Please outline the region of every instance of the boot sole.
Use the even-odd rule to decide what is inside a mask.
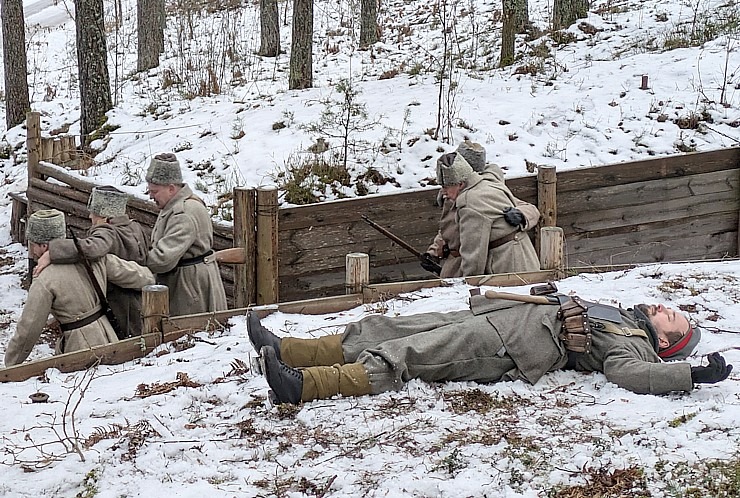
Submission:
[[[265,375],[264,360],[261,355],[257,354],[256,356],[250,356],[250,364],[252,371],[259,375],[263,376]]]

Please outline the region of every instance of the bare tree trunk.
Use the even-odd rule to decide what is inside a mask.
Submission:
[[[528,31],[530,26],[530,23],[528,11],[528,0],[514,0],[514,15],[515,19],[516,33],[524,33]]]
[[[78,68],[80,89],[81,107],[81,144],[83,148],[89,144],[88,135],[104,124],[106,118],[105,113],[112,108],[110,86],[107,62],[107,49],[104,24],[103,0],[75,0]]]
[[[378,0],[361,0],[360,38],[360,48],[365,48],[377,42],[379,38],[379,30],[377,20]]]
[[[165,0],[156,0],[156,8],[158,16],[159,25],[159,29],[157,31],[157,35],[154,42],[158,44],[159,52],[160,54],[164,53],[165,49],[164,38],[164,31],[166,27],[166,21]]]
[[[260,0],[260,13],[261,43],[258,55],[268,57],[277,57],[280,52],[279,12],[277,0]]]
[[[589,0],[554,0],[552,24],[553,30],[557,30],[567,28],[574,23],[577,19],[582,18],[587,16],[589,7]]]
[[[502,44],[500,62],[499,67],[506,67],[510,65],[514,62],[514,45],[517,26],[516,5],[517,0],[503,0],[503,12],[502,19],[503,23],[502,30]]]
[[[289,89],[303,89],[312,87],[312,46],[313,24],[313,0],[294,0],[293,9],[292,46],[291,50],[289,84]]]
[[[159,66],[159,55],[163,52],[164,46],[164,38],[163,34],[164,24],[162,17],[164,12],[164,0],[138,0],[137,3],[137,71],[144,71]]]
[[[28,85],[27,80],[27,62],[25,46],[25,26],[22,0],[2,0],[0,15],[2,19],[3,54],[6,109],[6,125],[8,129],[24,122],[26,114],[30,109]]]

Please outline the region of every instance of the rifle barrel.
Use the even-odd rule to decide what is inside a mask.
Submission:
[[[370,219],[365,215],[361,215],[361,218],[372,227],[387,237],[395,242],[400,246],[413,254],[419,258],[423,257],[422,253],[406,242],[386,229],[376,223]]]

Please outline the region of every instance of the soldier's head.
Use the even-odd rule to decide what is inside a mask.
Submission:
[[[49,242],[55,239],[62,239],[66,237],[66,226],[64,214],[56,209],[36,211],[28,217],[26,229],[26,235],[29,253],[36,260],[47,251]]]
[[[89,216],[94,225],[104,222],[112,218],[121,217],[126,214],[126,206],[129,196],[125,193],[112,186],[103,186],[101,187],[95,187],[92,191],[88,201],[88,206]]]
[[[486,169],[486,150],[481,144],[467,140],[464,140],[457,148],[456,152],[464,158],[475,172],[480,173]]]
[[[148,184],[148,192],[149,196],[157,205],[162,210],[184,185],[179,161],[174,153],[163,153],[157,155],[152,158],[146,174],[146,180]]]
[[[693,327],[685,315],[661,304],[653,305],[640,304],[635,307],[648,319],[655,333],[657,339],[658,355],[665,360],[678,360],[687,358],[692,352],[700,340],[701,332],[698,327]]]
[[[454,152],[440,156],[437,162],[437,182],[442,188],[442,193],[444,197],[454,201],[460,193],[465,187],[466,182],[470,176],[474,173],[472,168],[462,155]]]

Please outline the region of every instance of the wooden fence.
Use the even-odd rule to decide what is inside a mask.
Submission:
[[[595,266],[725,258],[738,256],[740,208],[740,147],[700,153],[693,153],[555,173],[553,168],[540,168],[538,175],[506,180],[514,195],[538,206],[543,214],[543,225],[562,227],[566,242],[566,266]],[[432,278],[410,254],[361,221],[363,213],[423,252],[436,233],[439,209],[436,205],[437,188],[355,198],[299,207],[277,208],[275,190],[235,189],[235,228],[215,223],[215,249],[246,245],[252,264],[245,269],[222,268],[228,295],[237,306],[293,301],[345,294],[345,254],[357,252],[370,254],[370,284]],[[86,203],[93,184],[42,163],[30,173],[27,194],[31,211],[43,206],[65,210],[73,227],[88,227]],[[146,226],[153,226],[157,210],[153,203],[135,198],[128,204],[131,217]],[[29,125],[29,168],[40,145],[32,143]],[[13,227],[14,234],[23,230]]]

